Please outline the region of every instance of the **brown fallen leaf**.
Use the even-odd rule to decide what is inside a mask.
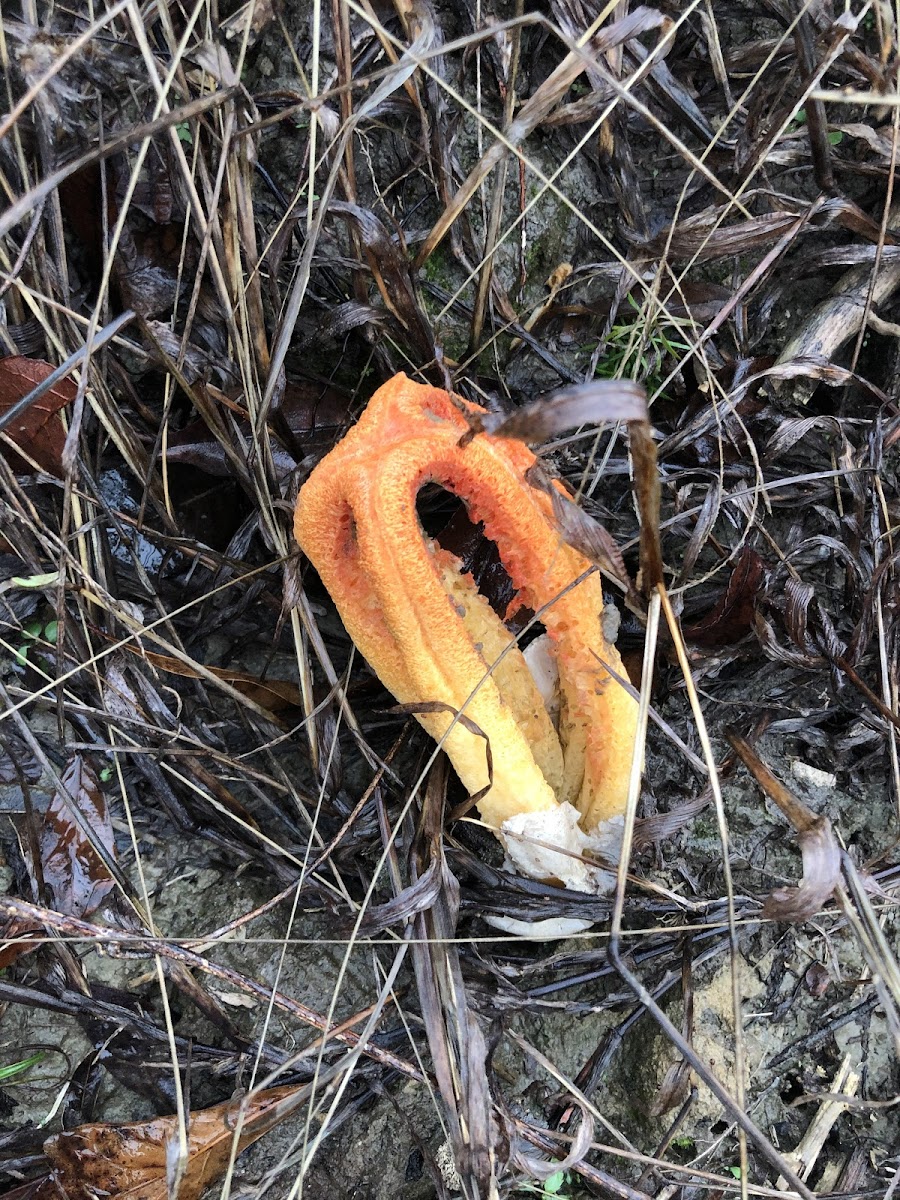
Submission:
[[[69,762],[61,778],[69,800],[57,789],[43,818],[39,841],[42,878],[58,911],[75,916],[88,916],[100,905],[114,886],[114,881],[94,843],[98,842],[111,859],[115,856],[114,838],[105,799],[93,770],[81,756],[75,756]],[[13,920],[0,927],[0,969],[7,967],[22,955],[35,949],[42,943],[26,938],[32,931],[29,925]],[[76,804],[83,819],[83,825],[72,813],[70,803]]]
[[[755,601],[763,582],[765,571],[763,560],[755,551],[748,547],[744,547],[734,566],[727,587],[711,610],[692,624],[685,626],[683,630],[685,638],[701,646],[718,647],[735,644],[753,628]]]
[[[170,1177],[177,1157],[179,1132],[177,1116],[127,1124],[91,1123],[51,1136],[43,1145],[52,1170],[28,1195],[34,1200],[96,1200],[97,1196],[116,1197],[132,1200],[168,1200]],[[234,1152],[238,1154],[294,1112],[308,1097],[307,1086],[284,1086],[265,1090],[245,1100],[231,1100],[209,1108],[189,1113],[187,1164],[177,1192],[179,1200],[198,1200],[204,1190],[226,1172]],[[235,1133],[243,1107],[243,1118],[235,1147]]]
[[[112,859],[115,855],[114,836],[105,798],[93,769],[82,756],[76,755],[68,763],[61,780],[69,798],[68,804],[60,788],[56,791],[44,816],[40,840],[41,861],[44,881],[51,893],[54,907],[61,912],[76,916],[87,916],[95,911],[114,887],[114,881],[94,844],[98,842]],[[75,803],[93,837],[89,836],[71,812],[71,802]]]
[[[65,378],[57,383],[14,419],[4,432],[22,451],[37,462],[46,473],[63,477],[62,454],[65,442],[65,430],[59,414],[61,409],[76,399],[78,385],[70,378]],[[20,356],[13,356],[0,359],[0,416],[9,411],[13,406],[52,374],[55,368],[45,361]],[[16,470],[27,471],[32,468],[6,444],[0,443],[0,450]]]
[[[814,962],[804,974],[804,983],[810,995],[816,998],[820,998],[827,992],[833,981],[830,972],[822,963]]]
[[[43,932],[40,928],[34,927],[30,924],[14,918],[10,919],[0,918],[0,970],[4,969],[13,963],[20,956],[37,948],[40,942],[29,940],[28,935],[33,933],[43,936]]]
[[[227,683],[249,699],[272,712],[278,712],[288,707],[302,706],[302,697],[298,686],[288,681],[278,680],[265,680],[251,674],[230,669],[208,666],[204,669]],[[193,669],[187,664],[176,658],[127,645],[126,649],[145,660],[158,669],[187,678],[203,678],[202,672]]]
[[[282,476],[293,470],[306,454],[323,452],[331,447],[348,425],[351,399],[336,388],[307,381],[286,384],[281,404],[270,416],[270,450],[277,476]],[[205,420],[198,417],[170,436],[166,453],[168,462],[197,468],[212,476],[229,477],[234,473],[224,448]],[[252,441],[252,431],[245,409],[220,390],[207,383],[202,385],[210,399],[234,414],[238,430],[248,441]],[[162,340],[163,332],[154,329],[154,333]]]

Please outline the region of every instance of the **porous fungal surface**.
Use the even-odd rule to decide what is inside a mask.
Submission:
[[[353,1200],[608,1195],[694,1200],[708,1194],[883,1196],[900,1171],[897,927],[900,441],[894,128],[897,31],[887,7],[587,3],[205,4],[197,8],[72,6],[4,8],[0,341],[0,969],[0,1188],[82,1188],[59,1153],[80,1126],[108,1194],[157,1187],[183,1167],[182,1197]],[[480,407],[530,467],[523,496],[553,512],[547,578],[565,554],[594,568],[598,646],[615,633],[621,680],[648,710],[640,795],[605,843],[542,874],[504,842],[427,735],[456,716],[420,710],[440,697],[393,695],[353,642],[322,572],[296,547],[292,522],[298,491],[397,373]],[[517,641],[510,698],[554,805],[562,791],[566,701],[555,681],[552,618],[505,568],[478,511],[435,473],[404,511],[466,627],[477,663]],[[295,1087],[291,1109],[239,1155],[240,1129],[271,1087]],[[509,766],[469,717],[479,790]],[[153,1120],[156,1132],[142,1148],[109,1126]],[[196,1140],[218,1106],[228,1104],[207,1157]],[[621,840],[632,853],[612,893]],[[365,535],[384,538],[376,503]]]

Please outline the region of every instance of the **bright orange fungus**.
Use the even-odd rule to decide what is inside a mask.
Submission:
[[[625,676],[619,653],[602,635],[602,582],[587,560],[562,540],[553,522],[551,499],[525,481],[536,456],[520,442],[481,433],[459,446],[469,427],[464,414],[484,411],[398,374],[376,392],[358,423],[318,465],[300,491],[295,516],[295,538],[319,572],[355,644],[397,701],[415,706],[437,701],[452,710],[417,717],[428,732],[442,743],[462,782],[473,795],[489,783],[485,741],[458,722],[447,732],[455,712],[462,711],[489,738],[493,761],[493,785],[479,801],[480,816],[497,830],[512,814],[543,811],[568,800],[579,810],[581,827],[590,834],[602,820],[624,813],[637,721],[637,702],[604,668]],[[558,669],[561,710],[557,731],[519,648],[457,560],[426,537],[417,518],[416,495],[425,483],[436,483],[463,500],[473,522],[483,522],[486,537],[493,541],[522,603],[540,613]]]

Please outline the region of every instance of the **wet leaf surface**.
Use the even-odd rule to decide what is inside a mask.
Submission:
[[[52,475],[62,476],[62,454],[65,443],[65,430],[59,415],[59,411],[76,400],[77,386],[73,379],[67,377],[55,385],[14,419],[4,432],[26,454],[36,461],[41,469]],[[19,356],[0,359],[0,418],[56,370],[49,362]],[[27,471],[33,469],[4,443],[0,450],[16,470]]]
[[[43,1147],[51,1166],[51,1175],[37,1184],[37,1190],[27,1194],[35,1200],[97,1200],[98,1196],[121,1197],[130,1200],[166,1200],[171,1195],[170,1186],[179,1152],[178,1118],[172,1117],[120,1125],[100,1123],[83,1125],[50,1137]],[[187,1160],[178,1191],[179,1200],[198,1200],[205,1189],[220,1179],[234,1157],[295,1111],[304,1089],[296,1087],[277,1087],[254,1095],[244,1106],[240,1101],[231,1101],[190,1113],[187,1141]]]
[[[40,821],[38,848],[41,860],[39,872],[29,869],[34,888],[43,883],[55,908],[61,912],[76,916],[88,916],[99,907],[116,885],[103,860],[102,851],[115,862],[115,843],[106,800],[93,769],[81,755],[71,758],[61,776],[63,788],[57,789]],[[5,920],[0,932],[4,945],[0,946],[0,969],[11,964],[21,956],[35,949],[40,943],[28,939],[31,928],[19,919]]]
[[[43,879],[51,893],[54,905],[59,911],[85,917],[96,910],[115,886],[96,848],[97,843],[105,849],[110,858],[115,858],[115,841],[106,799],[93,768],[81,755],[70,760],[61,778],[66,794],[57,789],[43,818],[40,842]],[[72,813],[72,805],[77,807],[83,823],[77,822]]]
[[[711,610],[703,617],[684,627],[683,633],[687,639],[701,646],[716,647],[735,644],[753,629],[756,599],[763,584],[765,570],[763,561],[757,553],[749,547],[745,547],[734,566],[727,587]]]
[[[19,957],[36,949],[40,943],[36,941],[29,940],[29,934],[40,932],[26,922],[13,918],[0,918],[0,970],[4,969],[16,961]]]

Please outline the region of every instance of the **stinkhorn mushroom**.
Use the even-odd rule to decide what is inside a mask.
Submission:
[[[481,408],[398,374],[375,393],[358,423],[316,467],[299,492],[294,534],[332,597],[352,639],[386,687],[403,704],[420,708],[416,718],[443,746],[464,786],[475,796],[482,820],[497,833],[513,865],[525,874],[589,892],[604,891],[610,879],[580,856],[592,848],[617,861],[637,725],[637,701],[613,675],[626,675],[618,652],[602,634],[602,579],[583,556],[563,541],[553,520],[551,498],[525,481],[536,456],[522,443],[481,432],[473,435],[465,414],[484,414]],[[462,499],[473,522],[482,523],[517,591],[516,601],[540,613],[547,637],[523,653],[459,561],[426,536],[417,517],[416,495],[426,483],[435,483]],[[557,729],[545,702],[546,681],[537,682],[528,664],[539,656],[558,670],[559,714]],[[493,766],[490,772],[484,739],[489,741]]]

